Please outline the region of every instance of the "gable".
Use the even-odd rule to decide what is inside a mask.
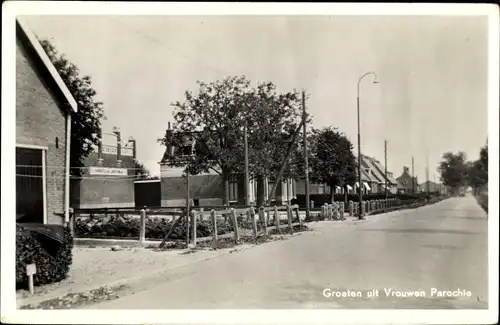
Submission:
[[[77,112],[78,107],[77,103],[54,66],[47,55],[36,37],[22,21],[21,19],[17,18],[16,21],[16,37],[18,42],[26,53],[27,57],[41,76],[47,83],[52,91],[58,98],[68,112]]]

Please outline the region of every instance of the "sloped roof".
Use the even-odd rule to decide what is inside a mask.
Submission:
[[[26,46],[28,46],[32,49],[47,71],[50,77],[62,94],[64,98],[69,105],[71,109],[70,111],[77,112],[78,106],[76,101],[69,90],[44,50],[36,37],[30,30],[24,22],[18,17],[16,20],[16,29],[17,33],[16,37],[21,40],[26,40],[25,42],[21,42]]]
[[[371,178],[375,181],[382,183],[384,182],[384,177],[383,173],[380,173],[376,167],[372,162],[370,158],[371,157],[363,156],[362,157],[362,162],[370,169],[371,173]]]
[[[363,155],[363,159],[361,160],[366,160],[371,166],[374,173],[381,182],[385,182],[385,176],[384,178],[385,170],[385,169],[379,161],[372,157],[367,156]],[[388,173],[387,177],[387,181],[392,184],[397,184],[397,181]]]

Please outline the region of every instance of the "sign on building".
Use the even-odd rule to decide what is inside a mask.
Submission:
[[[89,174],[92,175],[98,175],[117,176],[127,176],[127,169],[123,168],[119,168],[101,167],[90,167],[89,170]]]

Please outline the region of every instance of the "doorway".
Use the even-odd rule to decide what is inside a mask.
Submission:
[[[45,193],[45,151],[42,149],[37,149],[20,147],[16,147],[16,221],[24,223],[44,223],[46,214]]]

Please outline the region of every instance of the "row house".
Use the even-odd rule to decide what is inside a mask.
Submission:
[[[131,207],[135,207],[134,185],[136,162],[136,142],[134,138],[130,137],[127,142],[122,141],[121,130],[117,127],[113,127],[112,132],[104,133],[101,130],[99,135],[100,141],[97,146],[93,146],[93,150],[87,157],[84,162],[84,167],[81,171],[81,175],[77,177],[72,177],[72,192],[71,203],[73,208],[110,208]]]
[[[172,166],[172,157],[178,160],[184,156],[190,156],[199,148],[197,143],[195,134],[174,132],[170,127],[170,122],[167,131],[167,138],[170,139],[160,163],[161,207],[178,206],[184,206],[186,203],[186,182],[184,177],[182,177],[185,166]],[[218,206],[223,205],[225,193],[224,188],[223,179],[219,173],[212,171],[195,175],[190,175],[190,204],[194,206]],[[245,187],[247,185],[250,204],[256,204],[257,198],[259,191],[263,191],[266,202],[274,184],[269,178],[264,178],[264,185],[262,189],[258,187],[256,179],[250,177],[248,184],[245,184],[244,175],[238,174],[231,177],[229,184],[229,203],[235,205],[244,205],[245,201]],[[284,179],[276,189],[275,198],[271,201],[280,205],[289,202],[295,198],[294,191],[296,185],[294,181],[290,179]]]
[[[362,155],[361,164],[361,178],[363,194],[378,193],[385,193],[385,169],[379,161],[372,157]],[[330,194],[331,190],[326,184],[322,184],[311,182],[309,185],[309,194]],[[354,184],[350,184],[345,187],[337,186],[334,188],[335,194],[345,194],[345,192],[350,193],[358,193],[359,183],[357,180]],[[387,174],[387,185],[389,193],[397,193],[397,182],[394,178],[393,173],[388,171]],[[305,179],[301,179],[297,181],[297,194],[305,194]],[[356,167],[356,176],[359,170]]]
[[[387,188],[388,192],[393,193],[397,193],[397,181],[395,180],[392,172],[387,171],[387,175],[385,177],[385,169],[381,163],[381,162],[374,158],[362,154],[361,166],[365,173],[366,173],[367,181],[370,187],[370,193],[384,193],[386,184],[387,182]]]

